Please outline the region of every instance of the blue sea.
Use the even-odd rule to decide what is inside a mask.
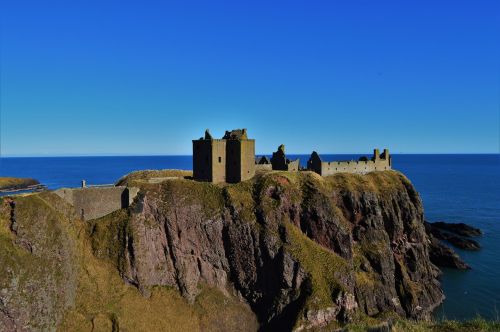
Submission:
[[[455,249],[473,268],[469,271],[445,270],[442,279],[443,287],[447,298],[442,306],[437,309],[435,314],[437,318],[460,319],[475,318],[478,314],[486,318],[498,318],[500,310],[500,153],[489,155],[393,155],[393,167],[403,172],[412,182],[420,193],[424,203],[426,218],[431,221],[464,222],[484,230],[484,235],[478,239],[483,248],[477,252],[471,252]],[[63,157],[31,158],[0,158],[0,176],[29,177],[37,179],[51,189],[79,186],[82,179],[86,179],[88,184],[108,184],[116,182],[120,177],[134,170],[153,169],[191,169],[192,156],[130,156],[114,157]],[[323,160],[336,160],[357,159],[360,155],[323,155]],[[300,157],[303,166],[309,157],[304,155],[289,155],[290,158]]]

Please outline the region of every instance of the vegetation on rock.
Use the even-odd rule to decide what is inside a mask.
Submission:
[[[31,186],[38,185],[39,183],[37,180],[29,178],[25,178],[5,177],[0,177],[0,191],[4,191],[22,189],[27,188]]]
[[[184,171],[147,171],[133,173],[119,180],[119,184],[139,186],[140,192],[131,207],[88,222],[80,221],[69,206],[51,192],[3,199],[0,211],[0,289],[0,325],[12,327],[29,326],[33,329],[86,330],[168,330],[239,331],[308,329],[323,330],[340,327],[356,331],[392,317],[395,326],[435,329],[433,325],[406,320],[424,318],[444,299],[438,280],[439,271],[429,260],[429,240],[425,232],[421,202],[417,192],[403,175],[394,171],[376,172],[365,175],[343,174],[322,178],[311,172],[270,172],[261,174],[249,181],[231,185],[193,182]]]

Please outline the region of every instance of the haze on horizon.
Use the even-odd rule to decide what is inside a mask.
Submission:
[[[227,129],[248,127],[250,137],[256,139],[256,153],[271,153],[282,142],[290,153],[368,153],[375,147],[388,148],[394,153],[499,153],[500,137],[500,42],[500,2],[491,0],[467,1],[376,2],[370,1],[339,2],[325,1],[233,2],[209,1],[138,2],[48,1],[5,1],[0,4],[1,38],[0,61],[0,156],[97,155],[183,155],[191,153],[191,140],[199,138],[207,127],[218,138]]]

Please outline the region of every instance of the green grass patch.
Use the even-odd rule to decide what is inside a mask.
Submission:
[[[125,256],[126,250],[126,240],[128,233],[128,223],[129,219],[128,210],[121,209],[101,218],[92,220],[88,222],[88,230],[91,241],[91,245],[93,253],[95,256],[101,259],[109,259],[119,271],[124,271],[126,260]]]
[[[223,190],[223,194],[225,198],[227,207],[231,209],[233,214],[241,220],[249,222],[255,222],[255,208],[256,210],[255,201],[253,195],[253,181],[246,181],[233,185],[225,186]]]
[[[357,192],[371,192],[383,194],[406,189],[407,184],[411,184],[409,180],[401,173],[396,171],[381,171],[379,172],[371,172],[367,174],[361,174],[341,173],[330,176],[324,177],[325,182],[328,187],[336,191]]]
[[[350,266],[347,261],[335,253],[323,247],[303,234],[302,231],[293,225],[288,223],[286,229],[291,239],[291,243],[286,245],[286,248],[291,254],[295,258],[299,261],[301,265],[309,275],[311,279],[311,294],[306,304],[311,309],[321,309],[332,305],[334,299],[340,292],[345,290],[341,277],[349,275]]]

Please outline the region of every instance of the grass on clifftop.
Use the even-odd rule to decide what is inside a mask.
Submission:
[[[29,178],[25,178],[5,177],[0,177],[0,190],[12,190],[25,188],[29,186],[39,184],[37,180]]]
[[[186,178],[192,178],[192,171],[169,169],[163,170],[147,170],[135,171],[128,174],[119,179],[116,183],[116,185],[126,185],[131,186],[138,185],[146,183],[157,183],[168,179],[177,178],[181,179]]]
[[[359,192],[364,191],[369,191],[377,193],[384,193],[400,189],[407,184],[411,184],[409,180],[401,173],[396,171],[381,171],[377,172],[373,172],[366,174],[361,174],[341,173],[329,176],[323,178],[330,188],[341,191]]]

